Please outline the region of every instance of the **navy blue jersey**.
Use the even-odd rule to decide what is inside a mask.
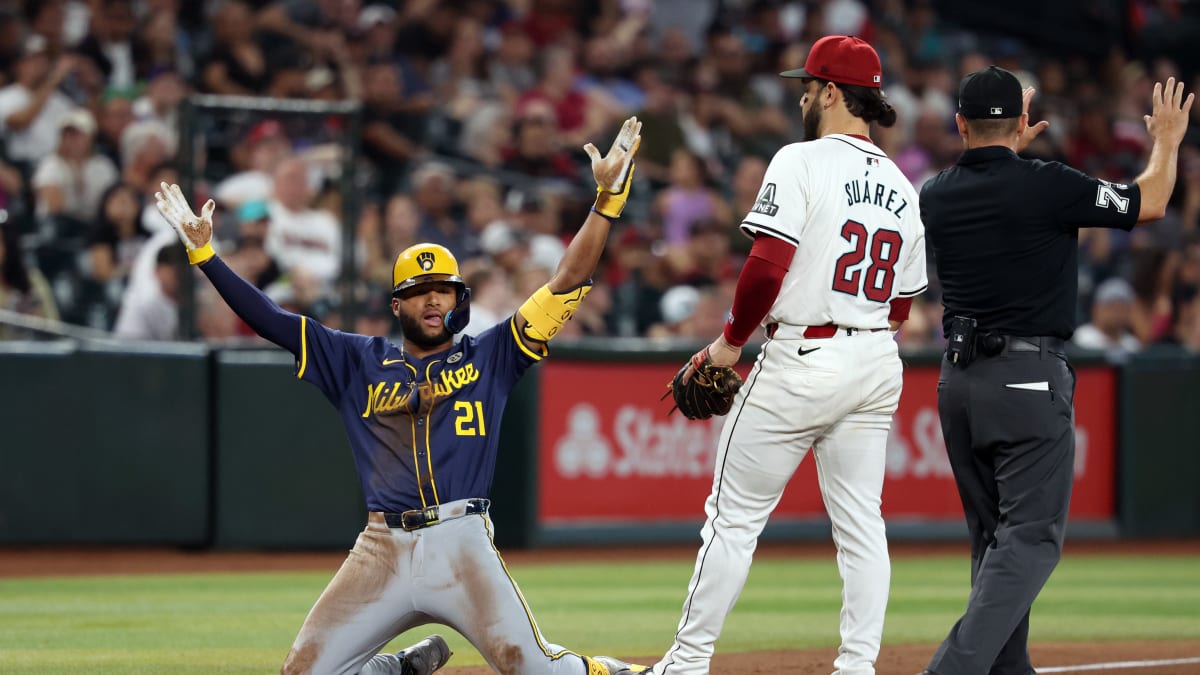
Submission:
[[[532,352],[519,338],[512,317],[475,337],[466,336],[446,351],[421,359],[408,355],[388,339],[335,331],[304,317],[296,376],[317,386],[340,412],[350,444],[369,511],[400,512],[466,498],[488,496],[496,462],[501,419],[508,395],[526,370],[546,355],[546,348]]]

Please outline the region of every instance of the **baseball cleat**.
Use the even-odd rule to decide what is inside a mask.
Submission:
[[[608,656],[597,656],[591,658],[589,665],[599,664],[605,668],[608,675],[629,675],[639,673],[651,673],[650,667],[630,664]],[[595,675],[597,671],[602,675],[605,671],[594,670],[589,667],[589,675]]]
[[[440,635],[434,634],[402,651],[403,663],[401,667],[401,675],[430,675],[446,664],[452,654],[444,638]]]

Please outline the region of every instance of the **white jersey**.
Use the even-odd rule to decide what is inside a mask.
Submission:
[[[740,226],[750,236],[760,233],[782,239],[797,247],[779,294],[763,322],[797,326],[835,325],[863,329],[887,328],[891,299],[916,296],[927,287],[924,227],[919,214],[918,193],[890,158],[874,144],[855,136],[832,134],[813,141],[791,144],[782,148],[770,161],[757,202]]]

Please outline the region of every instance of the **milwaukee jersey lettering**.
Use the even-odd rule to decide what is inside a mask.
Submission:
[[[302,353],[297,376],[317,386],[339,411],[350,443],[369,511],[400,512],[461,499],[485,496],[489,493],[497,455],[501,418],[507,397],[528,367],[546,355],[528,350],[518,339],[511,318],[474,337],[467,336],[448,350],[420,359],[406,354],[385,338],[342,333],[305,318]]]
[[[918,196],[908,180],[878,146],[856,137],[836,133],[813,141],[790,144],[781,149],[770,162],[759,197],[740,227],[749,237],[761,233],[791,242],[797,249],[776,300],[764,322],[803,326],[833,324],[866,329],[887,327],[891,299],[918,295],[927,285],[924,228],[920,218]]]

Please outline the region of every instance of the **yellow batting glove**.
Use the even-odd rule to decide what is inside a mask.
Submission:
[[[597,196],[593,208],[599,213],[607,218],[614,219],[620,216],[627,201],[636,165],[631,164],[625,180],[619,192],[610,192],[599,186],[597,188]]]

